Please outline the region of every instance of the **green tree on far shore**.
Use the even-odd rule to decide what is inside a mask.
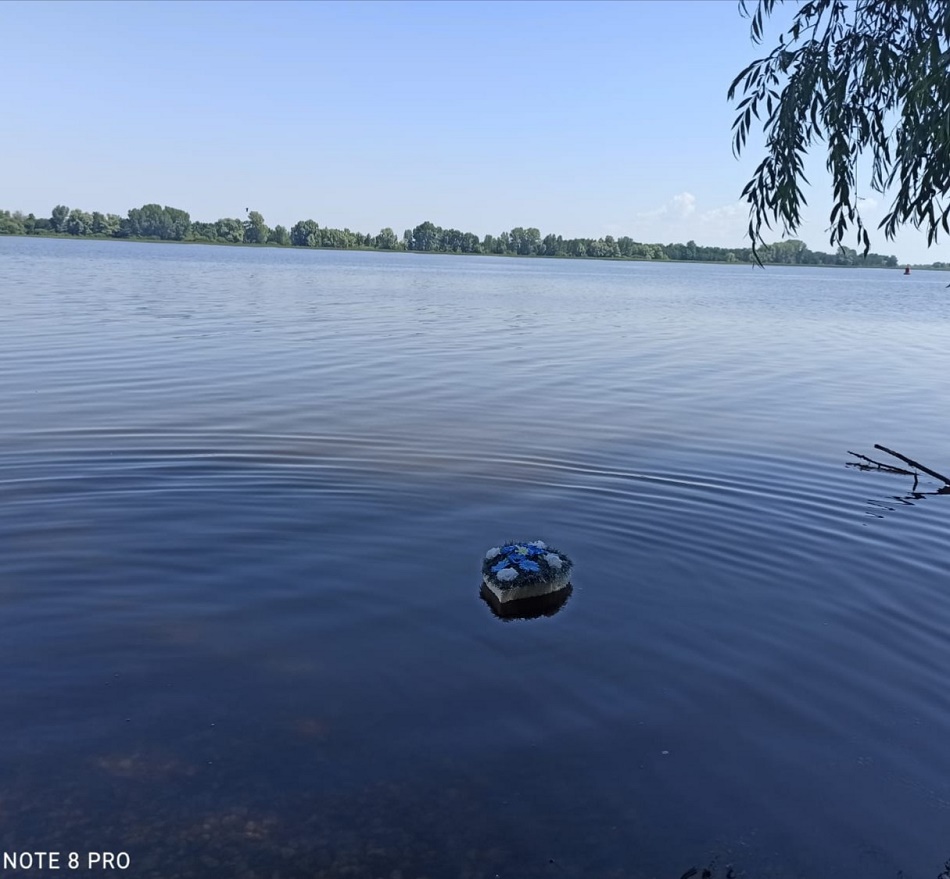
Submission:
[[[246,219],[221,218],[212,222],[192,221],[189,214],[183,210],[153,203],[129,210],[126,218],[96,211],[91,213],[57,204],[48,218],[0,210],[0,235],[66,235],[85,238],[103,237],[242,245],[343,249],[360,248],[384,251],[416,251],[430,253],[487,254],[557,258],[578,258],[705,261],[749,264],[756,258],[750,247],[731,248],[702,246],[694,241],[667,244],[635,242],[630,236],[567,239],[553,233],[542,235],[538,228],[522,226],[483,236],[453,228],[443,228],[428,220],[405,232],[400,240],[391,227],[384,227],[377,235],[319,225],[315,220],[300,220],[289,229],[279,224],[270,230],[259,211],[247,211]],[[897,257],[869,253],[865,257],[842,245],[832,254],[810,251],[803,242],[794,239],[773,244],[769,250],[759,252],[761,262],[800,265],[852,265],[896,267]]]
[[[290,232],[283,226],[279,224],[270,232],[268,239],[268,243],[274,244],[280,246],[290,246],[292,242]]]
[[[167,206],[163,207],[157,204],[147,204],[140,208],[129,209],[127,220],[121,224],[121,232],[127,237],[137,237],[179,241],[188,239],[191,228],[190,215],[185,211]]]
[[[69,214],[69,208],[64,205],[57,205],[52,210],[50,220],[50,226],[53,231],[58,232],[66,232],[66,225]]]
[[[389,227],[384,227],[376,237],[375,241],[375,245],[378,249],[387,250],[393,250],[397,249],[399,242],[393,229]]]
[[[243,240],[248,243],[259,244],[263,244],[267,242],[270,235],[270,230],[266,225],[263,217],[258,211],[249,211],[247,219],[244,224],[244,233]]]

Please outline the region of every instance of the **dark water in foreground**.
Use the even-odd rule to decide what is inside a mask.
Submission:
[[[134,877],[607,877],[677,879],[692,865],[744,877],[935,877],[950,854],[950,496],[910,497],[911,478],[848,469],[848,449],[870,454],[875,441],[950,471],[950,300],[943,276],[876,271],[768,269],[355,254],[0,239],[0,840],[3,850],[127,851]],[[547,539],[575,558],[575,591],[552,618],[502,623],[477,597],[484,550],[510,537]]]

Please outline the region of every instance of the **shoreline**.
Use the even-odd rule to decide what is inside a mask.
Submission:
[[[31,233],[0,233],[0,238],[50,239],[80,241],[100,241],[173,245],[188,245],[298,251],[323,251],[407,254],[430,256],[457,256],[556,260],[561,261],[591,261],[625,263],[674,264],[691,264],[758,267],[754,260],[738,260],[676,259],[667,257],[658,259],[640,257],[499,253],[423,250],[358,246],[349,247],[284,245],[273,242],[257,243],[245,242],[214,241],[203,239],[170,239],[94,234],[76,235],[65,233],[44,231]],[[904,266],[871,266],[855,263],[850,265],[784,262],[769,262],[761,266],[846,269],[880,269],[903,272]],[[930,271],[949,271],[949,267],[910,264],[913,270]]]

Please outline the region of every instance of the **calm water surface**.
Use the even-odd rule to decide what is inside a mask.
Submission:
[[[935,877],[950,854],[950,500],[930,481],[848,468],[848,449],[872,455],[875,441],[950,471],[950,298],[942,275],[876,271],[602,263],[0,239],[0,839],[4,850],[128,851],[134,877],[508,877],[679,877],[692,866],[741,877]],[[505,538],[546,539],[575,558],[575,592],[556,616],[503,623],[477,596],[482,554]]]

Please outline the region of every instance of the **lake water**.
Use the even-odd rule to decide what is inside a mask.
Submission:
[[[950,472],[950,294],[940,273],[565,261],[209,247],[0,238],[0,839],[4,851],[128,852],[131,877],[249,877],[677,879],[693,866],[721,877],[935,877],[950,854],[950,496],[933,496],[940,482],[850,468],[848,449],[883,459],[875,441]],[[546,539],[575,559],[574,593],[558,614],[533,620],[500,621],[478,595],[484,551],[509,538]]]

